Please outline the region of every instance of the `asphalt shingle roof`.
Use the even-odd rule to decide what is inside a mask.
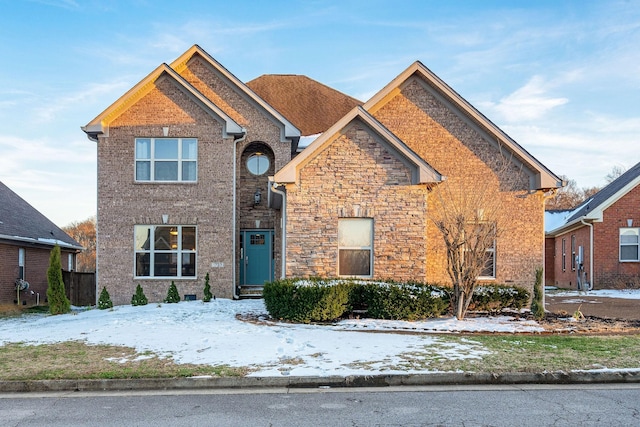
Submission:
[[[588,214],[591,211],[607,201],[607,200],[640,175],[640,162],[639,162],[587,200],[580,206],[573,213],[564,223],[568,223]]]
[[[321,133],[325,131],[355,107],[363,104],[362,102],[303,75],[280,75],[263,75],[247,83],[248,87],[285,117],[299,129],[302,135],[306,136]]]
[[[7,187],[4,183],[0,182],[0,238],[7,240],[12,240],[23,241],[26,239],[46,245],[53,246],[56,242],[62,246],[71,246],[79,249],[82,246],[56,225],[14,192]]]

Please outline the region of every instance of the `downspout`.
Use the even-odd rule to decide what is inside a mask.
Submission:
[[[286,257],[286,218],[287,220],[286,211],[286,193],[283,191],[276,188],[282,185],[275,182],[272,182],[271,189],[274,193],[281,195],[282,199],[281,230],[282,228],[281,247],[281,279],[285,279]]]
[[[246,128],[242,128],[243,132],[242,136],[234,140],[233,149],[233,193],[232,202],[233,206],[232,215],[232,263],[232,275],[233,297],[234,300],[238,300],[239,296],[237,292],[238,287],[237,284],[236,260],[237,228],[237,206],[236,202],[237,198],[237,150],[238,144],[245,141],[247,136]]]
[[[544,221],[546,208],[545,209],[546,200],[556,196],[557,189],[553,189],[548,192],[543,192],[543,241],[542,245],[543,255],[543,266],[542,264],[543,271],[543,275],[542,282],[543,280],[542,289],[542,305],[546,312],[546,256],[547,258],[546,249],[546,238],[545,225]],[[554,247],[555,249],[555,242]]]
[[[593,263],[594,255],[593,250],[594,246],[593,237],[594,239],[593,232],[593,225],[592,223],[588,223],[584,221],[584,218],[581,218],[581,223],[590,227],[590,239],[589,243],[590,243],[589,247],[590,253],[589,262],[590,266],[589,273],[589,282],[590,286],[587,288],[593,289],[594,282],[593,269]]]

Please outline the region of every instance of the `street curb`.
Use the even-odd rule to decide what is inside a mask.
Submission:
[[[426,374],[354,376],[304,377],[229,377],[217,378],[207,377],[144,379],[62,380],[0,381],[0,393],[25,392],[102,391],[190,390],[207,389],[310,388],[341,388],[446,385],[498,385],[521,384],[594,384],[617,383],[640,383],[640,371],[585,371],[567,372],[562,371],[538,373],[430,373]]]

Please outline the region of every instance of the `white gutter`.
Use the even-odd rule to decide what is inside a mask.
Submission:
[[[247,136],[246,129],[243,128],[243,136],[235,140],[233,146],[233,194],[232,201],[233,205],[232,222],[232,229],[233,233],[232,240],[232,273],[233,299],[235,300],[239,299],[239,295],[237,294],[236,271],[236,248],[237,240],[236,236],[237,232],[236,228],[237,224],[236,220],[237,214],[237,208],[236,204],[237,194],[237,148],[239,143],[245,141]]]
[[[272,181],[271,190],[275,193],[280,194],[282,198],[281,217],[281,227],[282,231],[281,244],[281,279],[285,279],[286,267],[286,207],[286,194],[283,190],[278,190],[277,187],[283,185]]]
[[[0,234],[0,240],[8,240],[21,242],[25,242],[54,247],[56,244],[62,248],[73,249],[80,251],[85,247],[73,245],[56,239],[39,239],[26,237],[14,236]]]
[[[585,222],[583,218],[581,218],[581,223],[590,227],[590,244],[589,248],[590,250],[590,254],[589,265],[590,263],[589,278],[590,288],[593,288],[594,283],[593,270],[593,263],[594,255],[593,250],[594,246],[593,237],[594,239],[593,232],[593,225],[594,224]]]

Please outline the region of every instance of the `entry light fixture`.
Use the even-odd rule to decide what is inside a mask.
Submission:
[[[255,205],[259,205],[261,202],[261,190],[259,189],[257,189],[254,194],[254,203]]]

